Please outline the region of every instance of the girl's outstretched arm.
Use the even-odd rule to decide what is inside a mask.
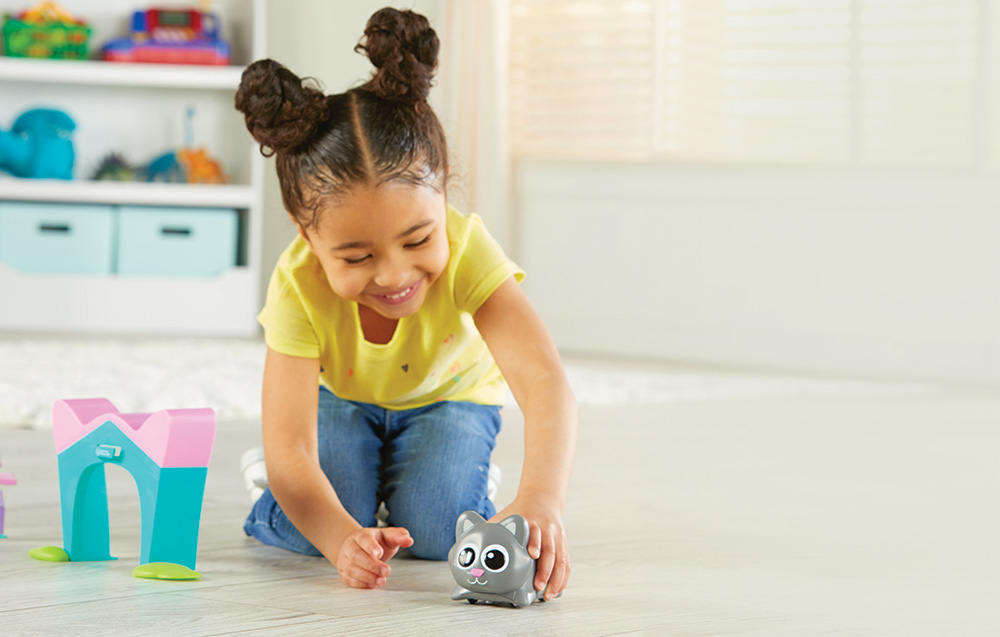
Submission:
[[[362,528],[345,509],[321,468],[318,455],[317,415],[319,359],[298,358],[276,352],[268,348],[264,372],[262,413],[263,439],[269,486],[275,498],[291,522],[335,566],[342,581],[355,588],[374,588],[384,585],[390,570],[387,561],[402,547],[411,545],[413,540],[403,528]]]
[[[567,537],[561,519],[576,449],[577,425],[576,403],[568,384],[558,353],[547,330],[516,280],[511,277],[497,289],[475,314],[475,321],[524,414],[525,422],[525,454],[520,483],[515,500],[493,519],[500,519],[515,512],[523,515],[530,524],[529,554],[538,559],[535,581],[536,590],[548,588],[545,599],[551,599],[563,591],[569,579],[570,565]]]

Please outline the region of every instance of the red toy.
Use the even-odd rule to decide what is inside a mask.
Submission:
[[[219,38],[219,24],[215,14],[197,9],[161,9],[153,8],[133,13],[132,32],[129,37],[112,40],[103,48],[103,59],[107,61],[182,64],[217,65],[228,65],[230,61],[230,46]]]

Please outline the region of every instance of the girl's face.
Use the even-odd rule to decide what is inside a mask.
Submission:
[[[340,297],[364,305],[386,318],[397,319],[414,314],[422,305],[429,289],[446,268],[450,254],[446,226],[446,203],[444,195],[428,187],[388,183],[376,188],[357,186],[337,200],[337,204],[322,209],[320,223],[306,232],[299,226],[299,231],[321,263],[331,288]]]

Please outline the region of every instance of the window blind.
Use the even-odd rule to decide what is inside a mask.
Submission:
[[[966,165],[984,161],[983,132],[989,129],[988,38],[994,29],[985,21],[987,0],[588,0],[511,0],[510,43],[510,111],[513,151],[520,157],[793,163]]]

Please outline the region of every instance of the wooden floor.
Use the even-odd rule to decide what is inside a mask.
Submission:
[[[255,423],[221,423],[204,504],[198,562],[201,582],[165,582],[134,579],[130,572],[138,562],[138,502],[134,483],[124,469],[109,470],[113,562],[56,564],[27,558],[30,547],[61,544],[56,464],[48,431],[0,430],[0,458],[19,484],[4,488],[8,538],[0,541],[0,635],[527,635],[999,635],[1000,626],[1000,392],[973,388],[933,388],[918,392],[878,392],[852,396],[747,398],[653,405],[584,407],[578,461],[565,519],[570,536],[574,568],[570,590],[559,601],[518,610],[450,601],[452,581],[446,564],[397,558],[386,589],[360,592],[343,587],[329,563],[265,547],[243,536],[242,522],[248,507],[238,468],[238,455],[260,437]],[[520,461],[523,423],[515,411],[508,414],[495,458],[506,471],[499,501],[512,497]]]

